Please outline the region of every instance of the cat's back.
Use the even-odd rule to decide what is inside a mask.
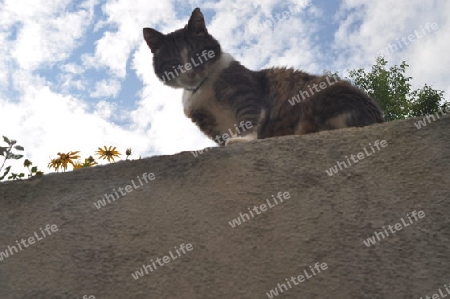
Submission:
[[[286,100],[291,97],[295,95],[299,90],[304,88],[308,82],[318,77],[313,75],[297,70],[291,68],[281,67],[273,68],[263,69],[260,71],[266,79],[268,90],[268,95],[272,100],[278,99],[282,99]]]

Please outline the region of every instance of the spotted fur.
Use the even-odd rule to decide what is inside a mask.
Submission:
[[[253,126],[251,130],[247,130],[226,141],[230,143],[286,135],[305,134],[354,126],[358,127],[383,122],[383,116],[375,101],[362,91],[346,81],[331,77],[314,75],[289,68],[273,68],[256,71],[249,70],[222,50],[218,41],[208,33],[201,10],[196,7],[185,27],[165,35],[151,28],[143,28],[144,38],[153,54],[153,64],[155,73],[163,83],[171,87],[184,89],[183,104],[185,114],[209,137],[222,145],[225,141],[216,137],[235,129],[240,123],[249,121]]]

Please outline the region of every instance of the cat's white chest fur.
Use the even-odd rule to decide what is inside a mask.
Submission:
[[[222,52],[221,58],[217,61],[213,72],[211,72],[208,78],[196,92],[185,90],[183,94],[183,107],[186,115],[190,115],[191,111],[200,109],[208,111],[215,119],[217,125],[217,129],[221,132],[227,132],[228,129],[235,129],[234,124],[236,124],[236,117],[235,112],[225,107],[220,106],[215,98],[214,85],[222,70],[228,67],[230,63],[234,60],[231,55]]]

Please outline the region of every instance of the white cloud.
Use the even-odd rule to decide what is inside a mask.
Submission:
[[[414,88],[420,88],[425,83],[432,84],[434,88],[446,90],[447,98],[450,91],[450,81],[446,75],[449,71],[444,67],[450,64],[450,57],[438,53],[445,53],[450,46],[450,40],[446,38],[450,33],[450,23],[446,12],[450,11],[450,3],[445,1],[432,1],[426,2],[418,0],[401,0],[393,2],[388,0],[369,1],[357,0],[344,0],[338,19],[340,27],[335,36],[335,48],[342,53],[336,63],[336,69],[346,68],[367,67],[374,63],[376,56],[385,48],[401,39],[408,36],[416,31],[421,31],[421,26],[434,22],[438,24],[439,29],[429,33],[414,42],[410,43],[396,51],[389,51],[387,58],[391,64],[399,64],[404,59],[411,65],[407,75],[413,77]]]
[[[142,33],[142,28],[152,26],[159,24],[165,24],[174,20],[175,13],[171,1],[162,1],[150,3],[145,0],[135,0],[130,6],[130,1],[124,0],[119,0],[115,1],[110,1],[103,5],[103,11],[106,16],[106,20],[99,21],[96,26],[97,30],[108,25],[118,29],[113,31],[106,31],[101,38],[96,43],[96,49],[94,54],[89,54],[84,56],[85,67],[99,69],[108,68],[115,77],[124,78],[126,74],[126,67],[128,59],[133,51],[143,40]]]
[[[121,84],[118,80],[112,79],[108,79],[110,80],[102,80],[96,83],[95,90],[89,95],[94,98],[109,97],[116,97],[121,88]]]
[[[70,2],[70,0],[62,0],[49,2],[45,0],[25,0],[21,1],[7,0],[3,0],[0,9],[0,18],[2,25],[9,26],[14,24],[18,22],[35,21],[40,20],[51,17],[56,13],[64,9]]]
[[[49,64],[66,59],[70,54],[77,42],[83,35],[92,18],[92,7],[88,10],[78,10],[74,12],[66,12],[66,8],[70,2],[66,0],[49,2],[43,1],[11,1],[7,0],[3,7],[2,14],[9,16],[4,20],[2,25],[15,25],[17,29],[17,35],[16,40],[11,46],[11,55],[17,62],[22,69],[33,70],[39,67],[43,64]]]
[[[96,104],[95,114],[99,116],[103,119],[106,120],[110,119],[117,109],[117,104],[114,102],[110,102],[103,100]]]
[[[68,63],[66,64],[65,64],[60,67],[62,71],[67,73],[74,74],[80,74],[84,73],[85,69],[82,67],[73,63]]]

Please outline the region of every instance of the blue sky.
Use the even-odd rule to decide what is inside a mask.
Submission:
[[[449,13],[450,2],[443,0],[422,1],[418,0],[379,1],[348,0],[334,1],[316,0],[206,1],[100,0],[70,1],[4,0],[0,5],[0,40],[3,46],[0,52],[0,134],[15,139],[24,146],[26,157],[47,172],[47,162],[58,153],[79,150],[83,158],[93,154],[99,146],[114,145],[123,153],[127,147],[133,148],[134,158],[170,154],[214,145],[182,114],[181,91],[164,86],[153,73],[151,53],[142,37],[142,27],[150,27],[168,33],[185,25],[193,9],[200,6],[204,14],[209,32],[219,40],[223,50],[251,69],[279,66],[289,66],[313,73],[321,73],[325,70],[339,71],[343,76],[348,69],[369,68],[383,49],[390,64],[398,64],[404,59],[411,65],[407,74],[413,77],[413,84],[416,89],[427,83],[437,89],[444,90],[447,98],[450,91],[450,80],[447,76],[450,58],[447,54],[450,44]],[[415,40],[396,48],[391,45],[411,35],[416,34]],[[276,14],[285,15],[284,19],[277,19]]]

